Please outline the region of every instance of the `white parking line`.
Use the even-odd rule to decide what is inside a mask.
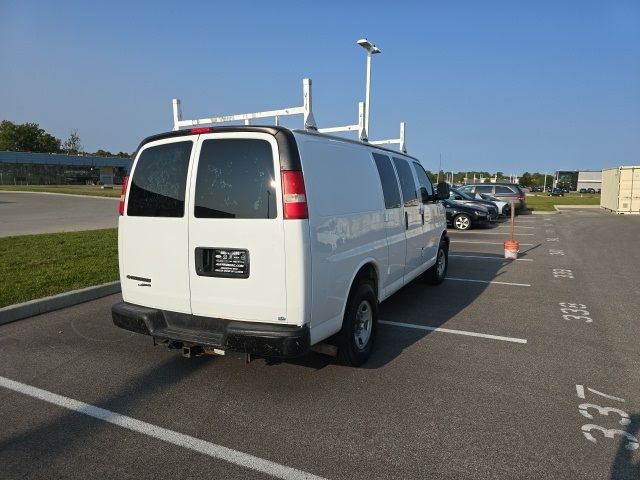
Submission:
[[[13,391],[59,406],[124,428],[139,433],[221,460],[269,475],[280,479],[297,480],[325,480],[324,478],[248,454],[148,423],[108,410],[15,381],[0,376],[0,386]]]
[[[389,325],[420,330],[439,332],[484,338],[503,341],[524,344],[528,343],[526,339],[486,334],[466,331],[449,329],[438,327],[434,327],[398,322],[394,322],[382,320],[377,320],[381,324]]]
[[[451,234],[451,233],[460,234],[480,234],[501,235],[507,235],[507,232],[489,232],[467,231],[463,231],[465,232],[457,231],[452,231],[448,233]],[[523,236],[532,236],[535,234],[531,233],[514,233],[514,235]]]
[[[504,242],[493,242],[479,241],[459,240],[450,240],[450,243],[461,243],[482,244],[503,245]],[[519,243],[520,246],[533,246],[533,244],[523,243]]]
[[[522,226],[517,225],[513,226],[516,228],[520,228],[533,229],[537,227],[527,226]],[[505,224],[503,225],[499,225],[496,227],[494,228],[510,228],[510,225]]]
[[[505,260],[509,261],[512,259],[505,259],[504,257],[500,256],[495,256],[473,255],[467,255],[453,254],[449,254],[449,257],[473,258],[485,259],[496,260],[500,260],[504,261]],[[533,259],[521,258],[517,258],[516,261],[528,261],[532,263]]]
[[[459,281],[476,283],[495,284],[507,285],[516,286],[529,287],[532,285],[528,284],[515,283],[507,282],[493,281],[489,281],[470,279],[466,279],[450,277],[446,277],[445,280]]]

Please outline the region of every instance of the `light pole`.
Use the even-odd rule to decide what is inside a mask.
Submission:
[[[365,38],[357,40],[357,44],[364,48],[367,52],[366,86],[366,95],[364,109],[364,130],[363,134],[365,138],[361,138],[361,140],[368,141],[369,127],[370,100],[371,78],[371,61],[372,55],[381,53],[381,50]]]

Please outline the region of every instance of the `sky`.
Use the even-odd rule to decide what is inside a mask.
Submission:
[[[130,1],[95,2],[0,0],[0,118],[19,123],[34,122],[63,141],[76,128],[86,150],[134,151],[143,137],[172,129],[171,98],[181,98],[184,119],[293,107],[302,105],[302,78],[312,78],[314,115],[320,128],[357,123],[357,102],[364,100],[366,52],[355,43],[365,36],[383,51],[373,58],[370,139],[398,138],[399,122],[406,121],[407,149],[432,171],[437,169],[441,154],[443,170],[514,173],[599,168],[640,163],[640,1],[603,0],[459,1],[380,2],[288,1],[199,2]],[[302,128],[301,115],[283,122],[287,127]]]

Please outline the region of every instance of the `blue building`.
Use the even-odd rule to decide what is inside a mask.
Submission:
[[[0,185],[58,185],[121,184],[131,165],[131,158],[56,154],[0,151]]]

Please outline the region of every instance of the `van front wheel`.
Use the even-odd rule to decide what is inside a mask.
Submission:
[[[448,250],[447,243],[443,240],[441,240],[439,246],[436,258],[436,262],[433,266],[423,273],[423,280],[427,283],[433,285],[440,285],[445,279],[448,267]]]
[[[365,363],[371,354],[373,344],[376,336],[378,315],[378,302],[371,283],[361,283],[352,289],[346,307],[341,330],[338,334],[338,357],[341,363],[351,366],[360,366]]]

